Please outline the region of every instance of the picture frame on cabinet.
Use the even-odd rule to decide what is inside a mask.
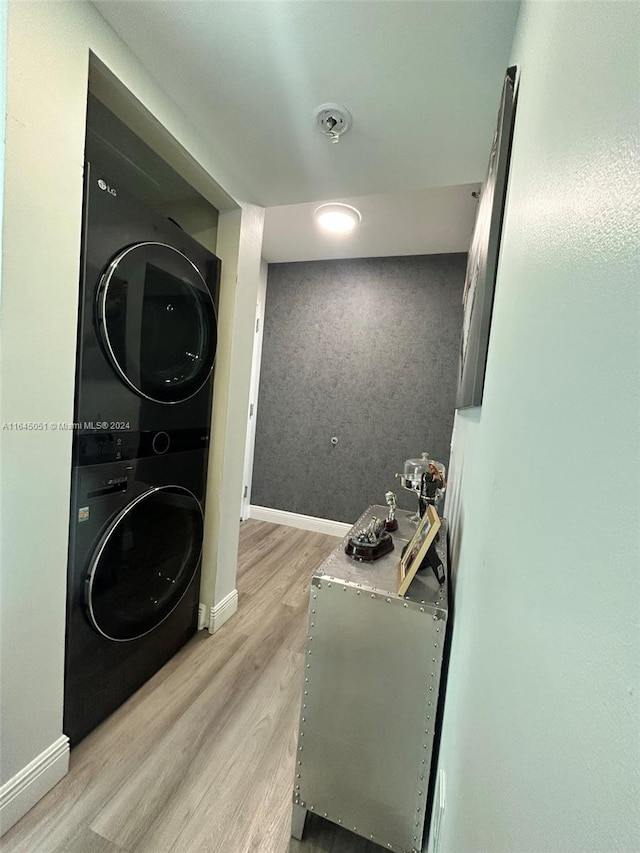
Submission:
[[[487,176],[480,190],[478,208],[467,264],[463,297],[463,323],[459,359],[459,369],[456,408],[474,407],[482,404],[491,323],[506,195],[519,78],[517,66],[508,68],[505,76],[496,129],[490,154]]]
[[[398,596],[404,596],[421,565],[441,526],[441,522],[434,505],[428,504],[425,512],[413,536],[403,551],[398,569]]]

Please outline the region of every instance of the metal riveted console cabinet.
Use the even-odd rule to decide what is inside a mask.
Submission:
[[[422,848],[448,608],[447,584],[440,587],[431,569],[417,574],[404,598],[397,595],[398,582],[397,571],[402,548],[416,529],[406,511],[397,511],[399,528],[393,535],[395,550],[373,563],[359,563],[344,554],[345,539],[313,576],[310,593],[309,617],[294,785],[292,835],[301,839],[308,810],[314,812],[396,853],[418,853]],[[371,506],[355,525],[366,525],[371,516],[386,517],[387,507]],[[443,519],[437,550],[446,569],[446,523]]]

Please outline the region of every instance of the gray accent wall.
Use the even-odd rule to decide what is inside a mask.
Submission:
[[[370,503],[383,503],[387,489],[397,492],[399,506],[417,509],[417,497],[401,489],[394,472],[402,471],[404,460],[426,451],[448,466],[456,390],[466,253],[288,263],[269,265],[251,504],[352,524]]]

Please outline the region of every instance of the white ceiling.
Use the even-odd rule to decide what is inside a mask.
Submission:
[[[458,207],[470,187],[484,178],[505,70],[508,64],[518,7],[518,0],[282,0],[247,2],[243,0],[154,0],[93,0],[97,9],[217,150],[234,185],[225,188],[237,198],[275,209],[267,211],[267,253],[275,260],[291,259],[294,232],[306,254],[327,258],[327,250],[310,231],[302,235],[303,203],[366,197],[367,214],[357,243],[366,256],[382,254],[373,248],[384,241],[392,255],[447,251],[448,243],[469,245],[469,217],[438,223],[438,211]],[[353,128],[334,145],[314,128],[314,108],[327,101],[345,105],[353,117]],[[413,220],[420,212],[438,225],[443,241],[429,240]],[[396,251],[388,238],[390,210],[400,236]],[[340,246],[331,257],[355,256]],[[420,192],[449,187],[439,193],[425,193],[416,208]],[[272,235],[279,229],[286,233],[277,239]]]
[[[356,207],[362,215],[362,221],[358,229],[350,234],[331,234],[314,227],[313,217],[317,202],[267,208],[262,256],[269,262],[274,262],[442,253],[468,251],[478,203],[471,193],[479,188],[478,184],[467,185],[422,190],[409,193],[399,193],[335,199]]]

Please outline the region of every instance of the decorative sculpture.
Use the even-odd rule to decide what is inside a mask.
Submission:
[[[395,513],[397,505],[397,495],[392,491],[387,491],[385,494],[385,501],[389,508],[388,514],[385,520],[384,525],[385,530],[389,532],[394,531],[398,529],[398,523],[395,517]]]
[[[354,536],[350,537],[345,548],[345,553],[358,561],[371,562],[392,551],[394,547],[392,537],[384,530],[384,523],[375,515],[365,527],[355,532]]]

